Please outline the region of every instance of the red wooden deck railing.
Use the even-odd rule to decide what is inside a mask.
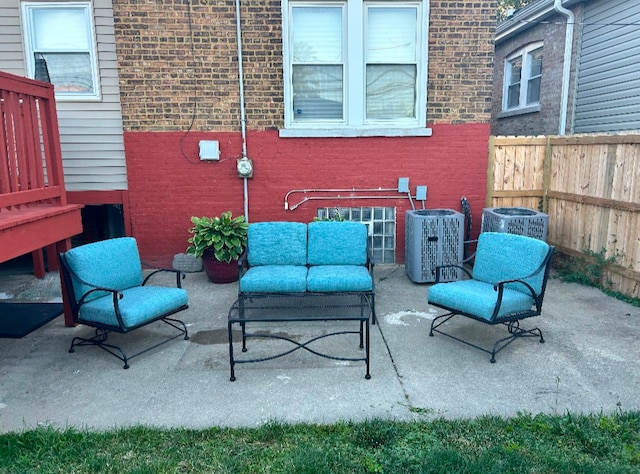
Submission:
[[[64,183],[62,160],[53,86],[0,71],[0,263],[31,252],[33,259],[35,276],[44,278],[45,268],[43,249],[46,249],[49,270],[57,270],[57,252],[70,248],[70,238],[82,232],[81,205],[68,204]],[[65,311],[65,323],[70,324],[68,320]]]

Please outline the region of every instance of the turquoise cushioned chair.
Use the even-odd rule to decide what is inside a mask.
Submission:
[[[128,360],[184,334],[184,340],[189,339],[186,327],[182,321],[168,317],[188,308],[187,292],[181,288],[180,278],[185,275],[175,270],[156,270],[143,279],[142,265],[135,239],[128,237],[105,240],[77,247],[59,255],[60,265],[65,288],[65,295],[71,308],[74,322],[90,326],[95,328],[95,335],[90,338],[75,337],[68,352],[74,352],[77,346],[96,345],[123,361],[125,369],[129,367]],[[177,334],[154,345],[128,356],[122,348],[106,342],[109,332],[127,333],[155,321],[161,321],[178,330]],[[173,272],[176,276],[176,288],[145,285],[149,278],[159,272]]]
[[[430,337],[434,331],[491,354],[491,363],[495,362],[495,354],[520,337],[539,337],[540,343],[545,341],[539,328],[527,329],[520,328],[520,320],[540,315],[552,256],[554,248],[543,241],[515,234],[486,232],[479,235],[472,276],[464,267],[469,279],[446,283],[436,283],[428,291],[428,303],[443,309],[447,312],[435,318],[431,323]],[[509,336],[499,339],[491,349],[485,349],[444,331],[439,327],[456,315],[461,315],[489,325],[503,324],[508,328]]]

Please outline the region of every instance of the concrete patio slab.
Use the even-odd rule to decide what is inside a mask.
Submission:
[[[189,291],[190,308],[180,315],[189,327],[190,341],[179,339],[131,360],[131,368],[123,371],[121,362],[95,347],[81,347],[71,354],[67,351],[73,336],[91,334],[90,327],[64,328],[62,316],[21,339],[0,339],[0,432],[20,431],[44,424],[62,428],[70,426],[101,430],[134,425],[193,428],[255,426],[269,421],[327,423],[340,420],[466,418],[490,414],[510,416],[523,412],[555,414],[639,410],[640,402],[640,310],[594,289],[550,279],[542,315],[527,322],[541,327],[546,341],[543,345],[535,339],[518,340],[498,355],[496,364],[490,364],[488,355],[438,334],[429,338],[429,324],[438,311],[425,303],[429,285],[412,283],[405,274],[403,266],[378,265],[375,272],[378,325],[371,327],[371,379],[366,381],[364,363],[321,359],[301,350],[271,361],[236,365],[236,382],[229,382],[229,356],[226,328],[227,311],[236,298],[237,284],[213,285],[203,273],[188,274],[183,286]],[[0,274],[0,292],[11,297],[50,300],[58,289],[55,273],[45,282],[19,277],[20,292],[12,295],[11,282]],[[503,329],[461,319],[450,323],[451,330],[469,335],[486,344],[492,343]],[[168,331],[158,323],[125,336],[116,335],[127,348],[151,340]],[[307,336],[326,330],[326,322],[299,324],[280,329],[288,334]],[[278,342],[251,339],[249,349],[255,354],[268,354]],[[328,350],[340,350],[352,342],[332,337],[323,341]]]

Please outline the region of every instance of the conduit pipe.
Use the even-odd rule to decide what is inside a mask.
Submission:
[[[240,9],[240,0],[235,0],[236,20],[237,48],[238,64],[240,107],[240,117],[242,141],[242,158],[247,160],[246,118],[245,113],[244,86],[243,83],[243,60],[242,43]],[[248,177],[243,177],[243,192],[244,214],[246,222],[249,222],[248,203]]]
[[[284,204],[284,209],[292,211],[301,205],[308,201],[315,200],[352,199],[402,199],[403,195],[353,195],[343,196],[339,195],[335,196],[306,196],[298,202],[290,205],[288,201],[291,195],[297,193],[302,193],[306,195],[308,193],[340,193],[344,192],[348,193],[373,192],[389,192],[394,191],[399,192],[398,188],[380,188],[344,188],[324,189],[320,188],[310,189],[297,189],[291,190],[285,195]],[[415,209],[410,192],[406,192],[411,204],[412,208]]]
[[[398,188],[342,188],[324,189],[320,188],[310,189],[297,189],[291,190],[285,195],[284,204],[284,210],[293,210],[303,203],[309,200],[320,199],[328,199],[332,197],[306,197],[298,203],[290,206],[288,200],[291,195],[295,193],[305,193],[303,194],[320,192],[327,193],[332,193],[347,192],[351,193],[360,192],[383,192],[398,191]],[[347,198],[338,196],[337,199],[342,199]],[[383,198],[388,196],[379,196]],[[389,198],[397,198],[393,196]]]
[[[290,206],[286,205],[285,209],[293,211],[298,207],[308,201],[315,200],[324,200],[347,199],[351,200],[360,199],[402,199],[404,196],[387,196],[383,195],[359,196],[339,196],[312,196],[304,198],[299,202]]]
[[[569,86],[570,80],[573,40],[574,32],[575,16],[572,11],[566,8],[562,4],[562,0],[554,0],[554,9],[560,14],[566,16],[566,24],[565,39],[564,56],[561,91],[561,105],[559,121],[559,135],[566,135],[567,114],[568,110]]]

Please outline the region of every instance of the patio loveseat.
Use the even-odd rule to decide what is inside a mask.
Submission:
[[[368,233],[366,224],[354,222],[318,221],[307,224],[296,222],[263,222],[249,224],[247,251],[239,260],[239,284],[238,299],[229,312],[229,333],[231,380],[235,380],[234,367],[235,363],[263,361],[283,356],[299,349],[304,349],[314,354],[331,359],[366,362],[366,378],[370,378],[369,371],[369,320],[375,322],[373,264],[369,258]],[[253,337],[283,339],[293,344],[296,348],[278,354],[249,360],[236,360],[233,353],[232,327],[239,323],[242,333],[242,351],[246,352],[246,338]],[[247,332],[246,324],[256,322],[282,325],[287,322],[306,322],[311,321],[328,321],[331,325],[328,331],[305,342],[284,336],[280,333]],[[317,340],[340,334],[360,334],[360,347],[365,349],[365,356],[352,357],[329,355],[309,346]],[[331,321],[359,321],[359,331],[342,330],[340,325]]]
[[[240,277],[238,298],[240,302],[246,298],[273,294],[300,293],[321,294],[352,293],[365,294],[371,307],[372,321],[375,325],[373,265],[369,255],[367,226],[363,223],[353,222],[320,221],[307,224],[296,222],[268,222],[254,223],[249,226],[247,250],[239,262]]]

